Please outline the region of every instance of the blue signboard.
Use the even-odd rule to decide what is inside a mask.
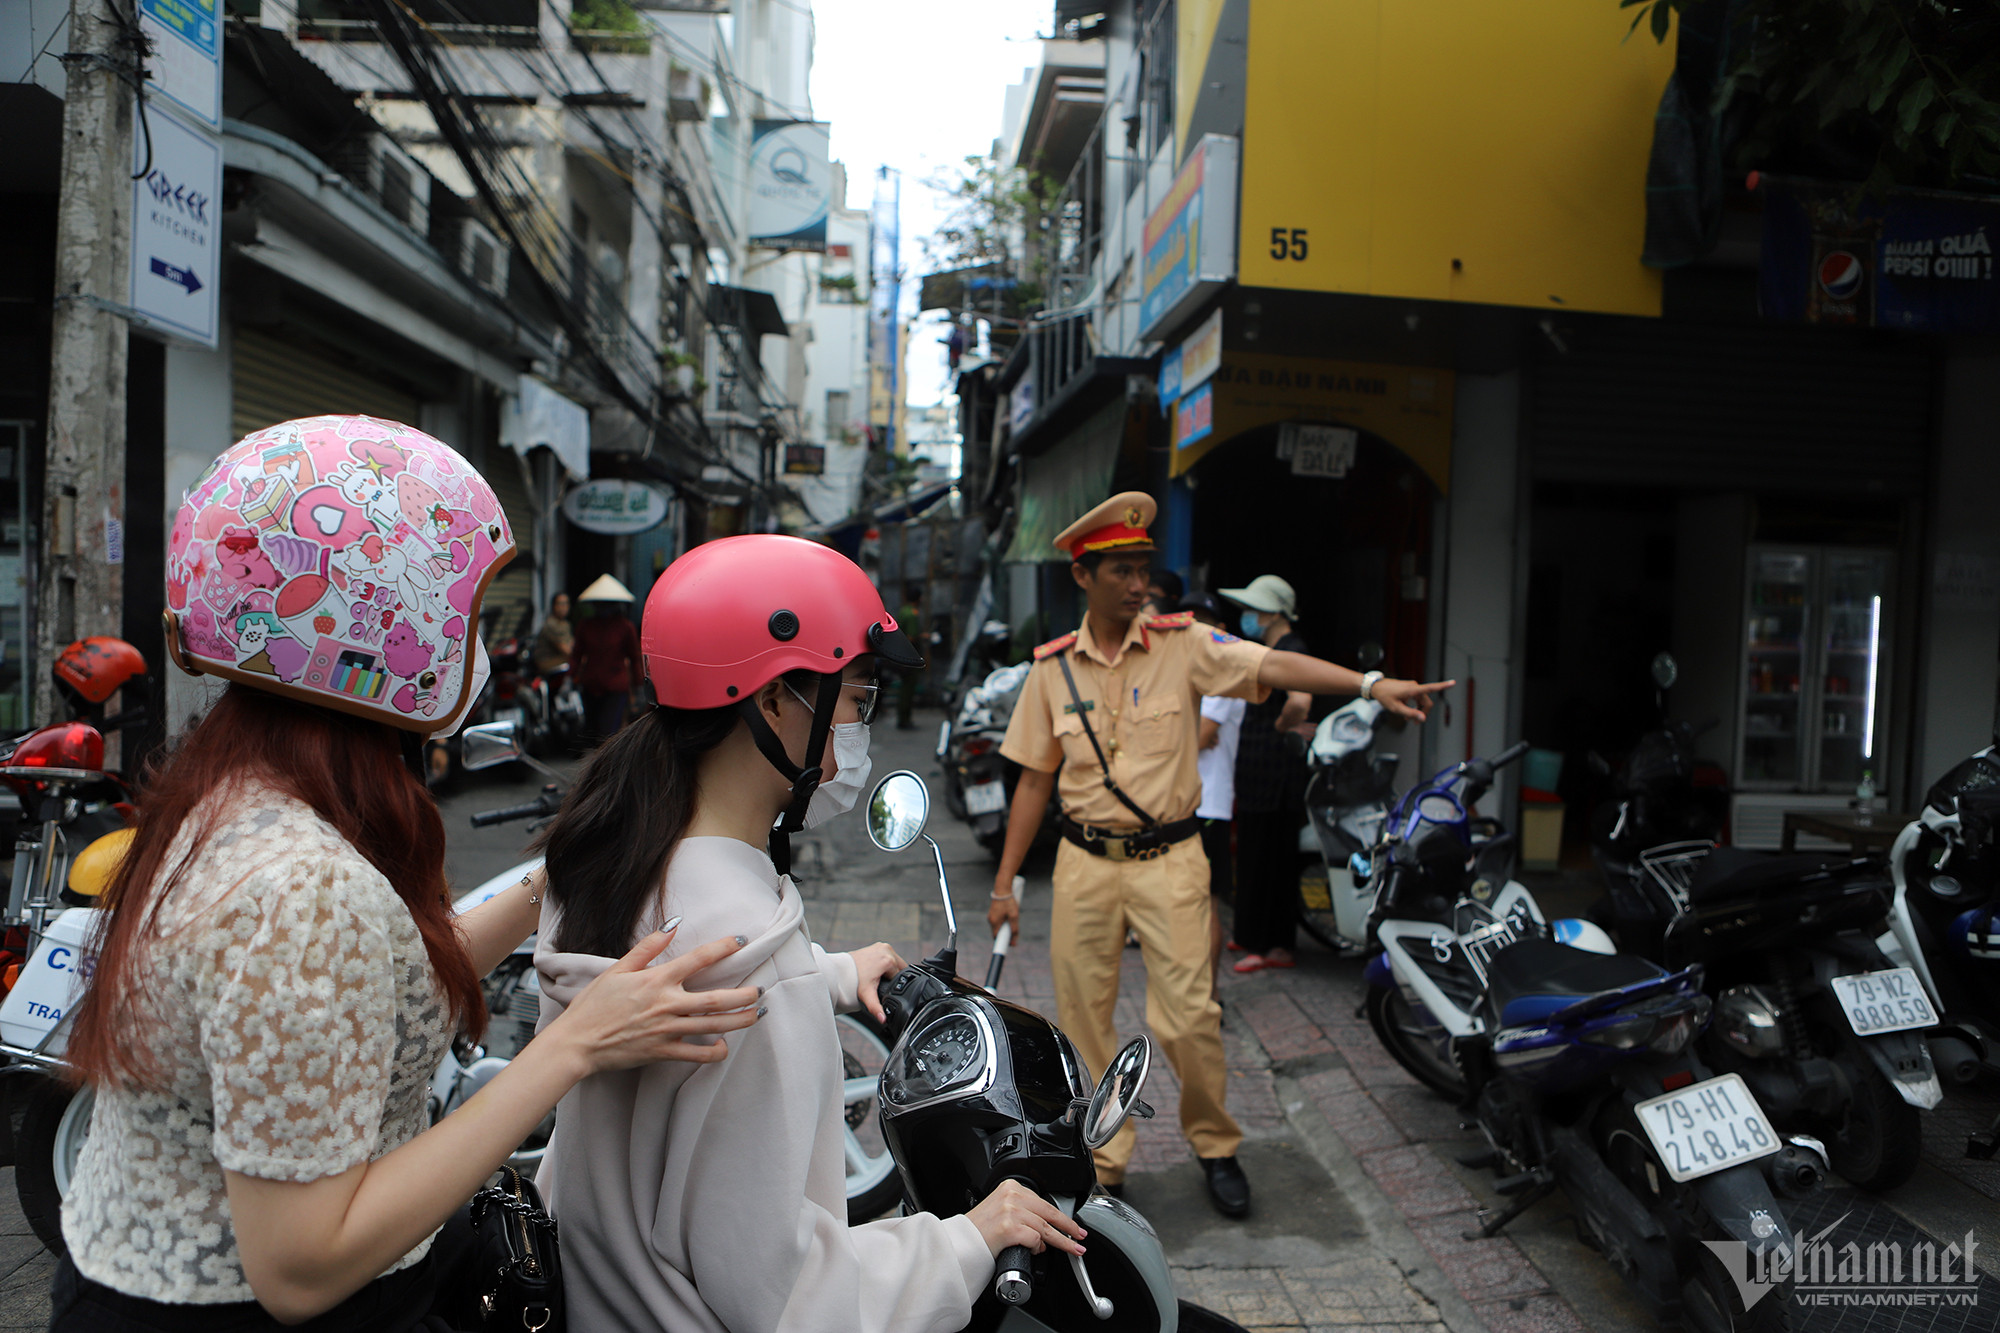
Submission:
[[[2000,199],[1911,191],[1868,197],[1857,187],[1765,179],[1765,209],[1759,304],[1767,318],[1935,333],[2000,333],[2000,274],[1996,274],[1994,247],[2000,243]]]
[[[1182,392],[1183,351],[1179,345],[1162,355],[1158,389],[1158,399],[1164,406],[1178,402]]]

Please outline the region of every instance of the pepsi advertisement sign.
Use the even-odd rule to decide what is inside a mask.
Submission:
[[[1763,177],[1758,183],[1766,198],[1760,279],[1760,306],[1766,318],[1933,333],[1979,333],[2000,331],[2000,273],[1996,273],[1994,246],[2000,242],[2000,200],[1939,192],[1893,191],[1884,196],[1864,196],[1857,187]]]

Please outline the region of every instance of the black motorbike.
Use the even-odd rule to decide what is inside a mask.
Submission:
[[[1936,1021],[1916,974],[1891,962],[1878,943],[1890,905],[1891,882],[1875,861],[1763,853],[1696,843],[1669,844],[1643,853],[1613,922],[1623,943],[1671,969],[1702,965],[1716,1010],[1699,1048],[1710,1065],[1741,1075],[1782,1131],[1822,1140],[1832,1169],[1859,1188],[1881,1191],[1903,1184],[1915,1170],[1921,1146],[1921,1111],[1938,1105],[1943,1093],[1923,1032]]]
[[[1594,855],[1610,883],[1614,900],[1640,871],[1639,854],[1667,843],[1699,841],[1720,842],[1727,824],[1729,793],[1717,770],[1698,761],[1695,741],[1717,725],[1714,719],[1698,725],[1665,718],[1667,696],[1679,673],[1671,654],[1661,653],[1651,665],[1661,719],[1659,726],[1644,734],[1616,768],[1594,751],[1589,757],[1593,770],[1610,780],[1610,794],[1593,812],[1591,829]]]
[[[899,973],[881,992],[892,1048],[879,1082],[878,1103],[882,1130],[896,1161],[907,1209],[951,1217],[966,1212],[1008,1179],[1026,1184],[1076,1218],[1089,1233],[1088,1258],[1013,1246],[1000,1255],[992,1288],[975,1305],[968,1329],[1022,1333],[1114,1328],[1124,1333],[1227,1333],[1238,1325],[1175,1298],[1167,1259],[1152,1226],[1130,1205],[1098,1189],[1091,1151],[1107,1143],[1129,1117],[1153,1114],[1139,1098],[1149,1069],[1150,1045],[1142,1035],[1124,1046],[1095,1087],[1071,1041],[1048,1018],[992,993],[1005,953],[997,953],[984,988],[957,976],[956,919],[939,849],[924,833],[930,794],[917,774],[901,770],[885,777],[870,796],[866,815],[871,838],[883,851],[903,851],[922,836],[936,859],[950,936],[944,948]]]
[[[1781,1130],[1821,1142],[1832,1169],[1860,1188],[1881,1191],[1903,1184],[1915,1170],[1921,1146],[1920,1111],[1937,1105],[1943,1093],[1921,1031],[1932,1018],[1918,977],[1894,966],[1876,942],[1886,923],[1893,886],[1875,863],[1714,847],[1722,832],[1721,788],[1696,785],[1693,742],[1707,728],[1668,722],[1642,739],[1621,771],[1614,799],[1598,812],[1593,847],[1606,881],[1606,895],[1591,914],[1627,950],[1673,969],[1702,966],[1715,1017],[1697,1046],[1708,1065],[1742,1076]],[[1670,656],[1660,655],[1653,674],[1663,696],[1677,674]]]

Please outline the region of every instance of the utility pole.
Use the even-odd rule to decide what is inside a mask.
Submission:
[[[80,636],[121,633],[126,407],[127,327],[122,310],[127,296],[132,199],[133,107],[130,86],[140,75],[136,5],[129,18],[116,0],[72,0],[69,26],[57,245],[36,625],[34,717],[52,719],[57,707],[49,668],[62,647]]]

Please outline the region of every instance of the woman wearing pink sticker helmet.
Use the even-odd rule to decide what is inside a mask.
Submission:
[[[210,711],[146,779],[134,842],[110,884],[93,983],[77,1009],[66,1057],[96,1092],[92,1128],[62,1210],[68,1252],[55,1278],[52,1329],[271,1329],[304,1321],[350,1331],[423,1328],[438,1282],[430,1240],[576,1081],[598,1072],[669,1059],[718,1060],[727,1048],[711,1036],[752,1024],[754,989],[687,993],[680,981],[735,951],[732,940],[647,969],[670,935],[639,942],[461,1111],[428,1129],[427,1083],[456,1029],[477,1033],[485,1019],[479,979],[535,929],[542,882],[531,879],[454,922],[443,873],[443,825],[399,740],[454,729],[479,689],[478,608],[488,582],[513,554],[513,539],[491,487],[451,448],[404,425],[362,417],[315,417],[260,430],[223,453],[186,496],[170,537],[166,624],[169,652],[183,669],[231,682]]]
[[[662,1065],[587,1078],[566,1098],[538,1178],[562,1229],[572,1322],[594,1330],[700,1330],[704,1333],[881,1333],[962,1328],[1006,1244],[1079,1250],[1073,1220],[1011,1181],[959,1218],[917,1215],[849,1227],[846,1216],[843,1077],[834,1011],[865,1006],[880,1016],[876,985],[903,965],[887,944],[830,956],[808,939],[799,892],[787,875],[788,834],[848,810],[865,786],[878,659],[909,668],[922,663],[862,570],[834,550],[792,537],[751,535],[703,544],[671,564],[647,597],[640,640],[655,706],[594,753],[544,840],[550,889],[537,951],[544,1021],[559,1017],[630,943],[674,915],[702,933],[737,935],[746,947],[693,979],[693,984],[759,987],[766,1017],[714,1066]]]

